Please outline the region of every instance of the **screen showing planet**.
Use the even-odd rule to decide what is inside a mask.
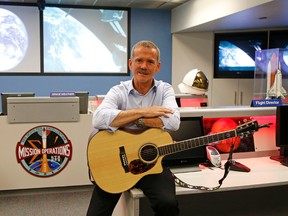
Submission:
[[[62,72],[77,73],[81,72],[92,73],[127,73],[127,54],[128,38],[127,40],[128,20],[127,11],[122,10],[75,8],[46,7],[43,12],[44,42],[44,72]]]
[[[42,11],[35,5],[17,5],[0,5],[0,57],[1,61],[0,68],[0,73],[66,73],[64,74],[74,73],[129,74],[128,64],[129,24],[128,25],[129,9],[113,9],[107,8],[103,9],[88,7],[66,7],[46,6]]]
[[[20,7],[14,6],[2,5],[0,8],[0,57],[1,61],[0,68],[0,72],[16,73],[29,72],[35,72],[40,73],[40,40],[39,11],[37,7],[26,6]]]

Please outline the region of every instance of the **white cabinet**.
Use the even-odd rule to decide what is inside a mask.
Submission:
[[[253,98],[254,83],[254,79],[213,79],[212,91],[211,93],[212,97],[211,100],[212,106],[240,106],[244,105],[245,106],[250,105]]]

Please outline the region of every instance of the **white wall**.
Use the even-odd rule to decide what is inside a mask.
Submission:
[[[178,88],[178,84],[182,82],[182,80],[186,73],[193,69],[197,68],[205,73],[209,81],[209,89],[207,93],[208,97],[208,104],[211,104],[211,94],[213,74],[213,46],[214,36],[213,32],[198,32],[194,33],[177,33],[173,34],[172,39],[172,85],[176,93],[180,93]]]
[[[188,30],[203,24],[234,14],[236,14],[242,11],[273,1],[274,0],[243,0],[239,1],[223,0],[191,0],[177,7],[172,10],[171,31],[174,33]],[[243,19],[245,20],[245,16]]]

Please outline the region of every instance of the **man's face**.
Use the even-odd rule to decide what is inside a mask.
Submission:
[[[158,59],[157,50],[153,48],[149,48],[141,46],[135,47],[133,59],[129,59],[129,67],[132,72],[133,72],[134,78],[137,82],[144,83],[153,80],[154,76],[160,69],[160,62],[158,62]]]

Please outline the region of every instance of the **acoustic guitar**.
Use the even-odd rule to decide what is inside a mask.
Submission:
[[[139,134],[134,134],[119,130],[113,133],[104,130],[97,133],[89,140],[87,152],[88,164],[92,176],[98,186],[109,193],[119,193],[127,190],[131,188],[144,176],[151,174],[161,173],[163,169],[161,163],[164,156],[209,144],[215,142],[231,138],[238,136],[242,137],[246,135],[252,134],[260,128],[257,121],[255,120],[240,125],[235,129],[199,137],[178,142],[174,142],[168,132],[161,129],[151,128]]]

